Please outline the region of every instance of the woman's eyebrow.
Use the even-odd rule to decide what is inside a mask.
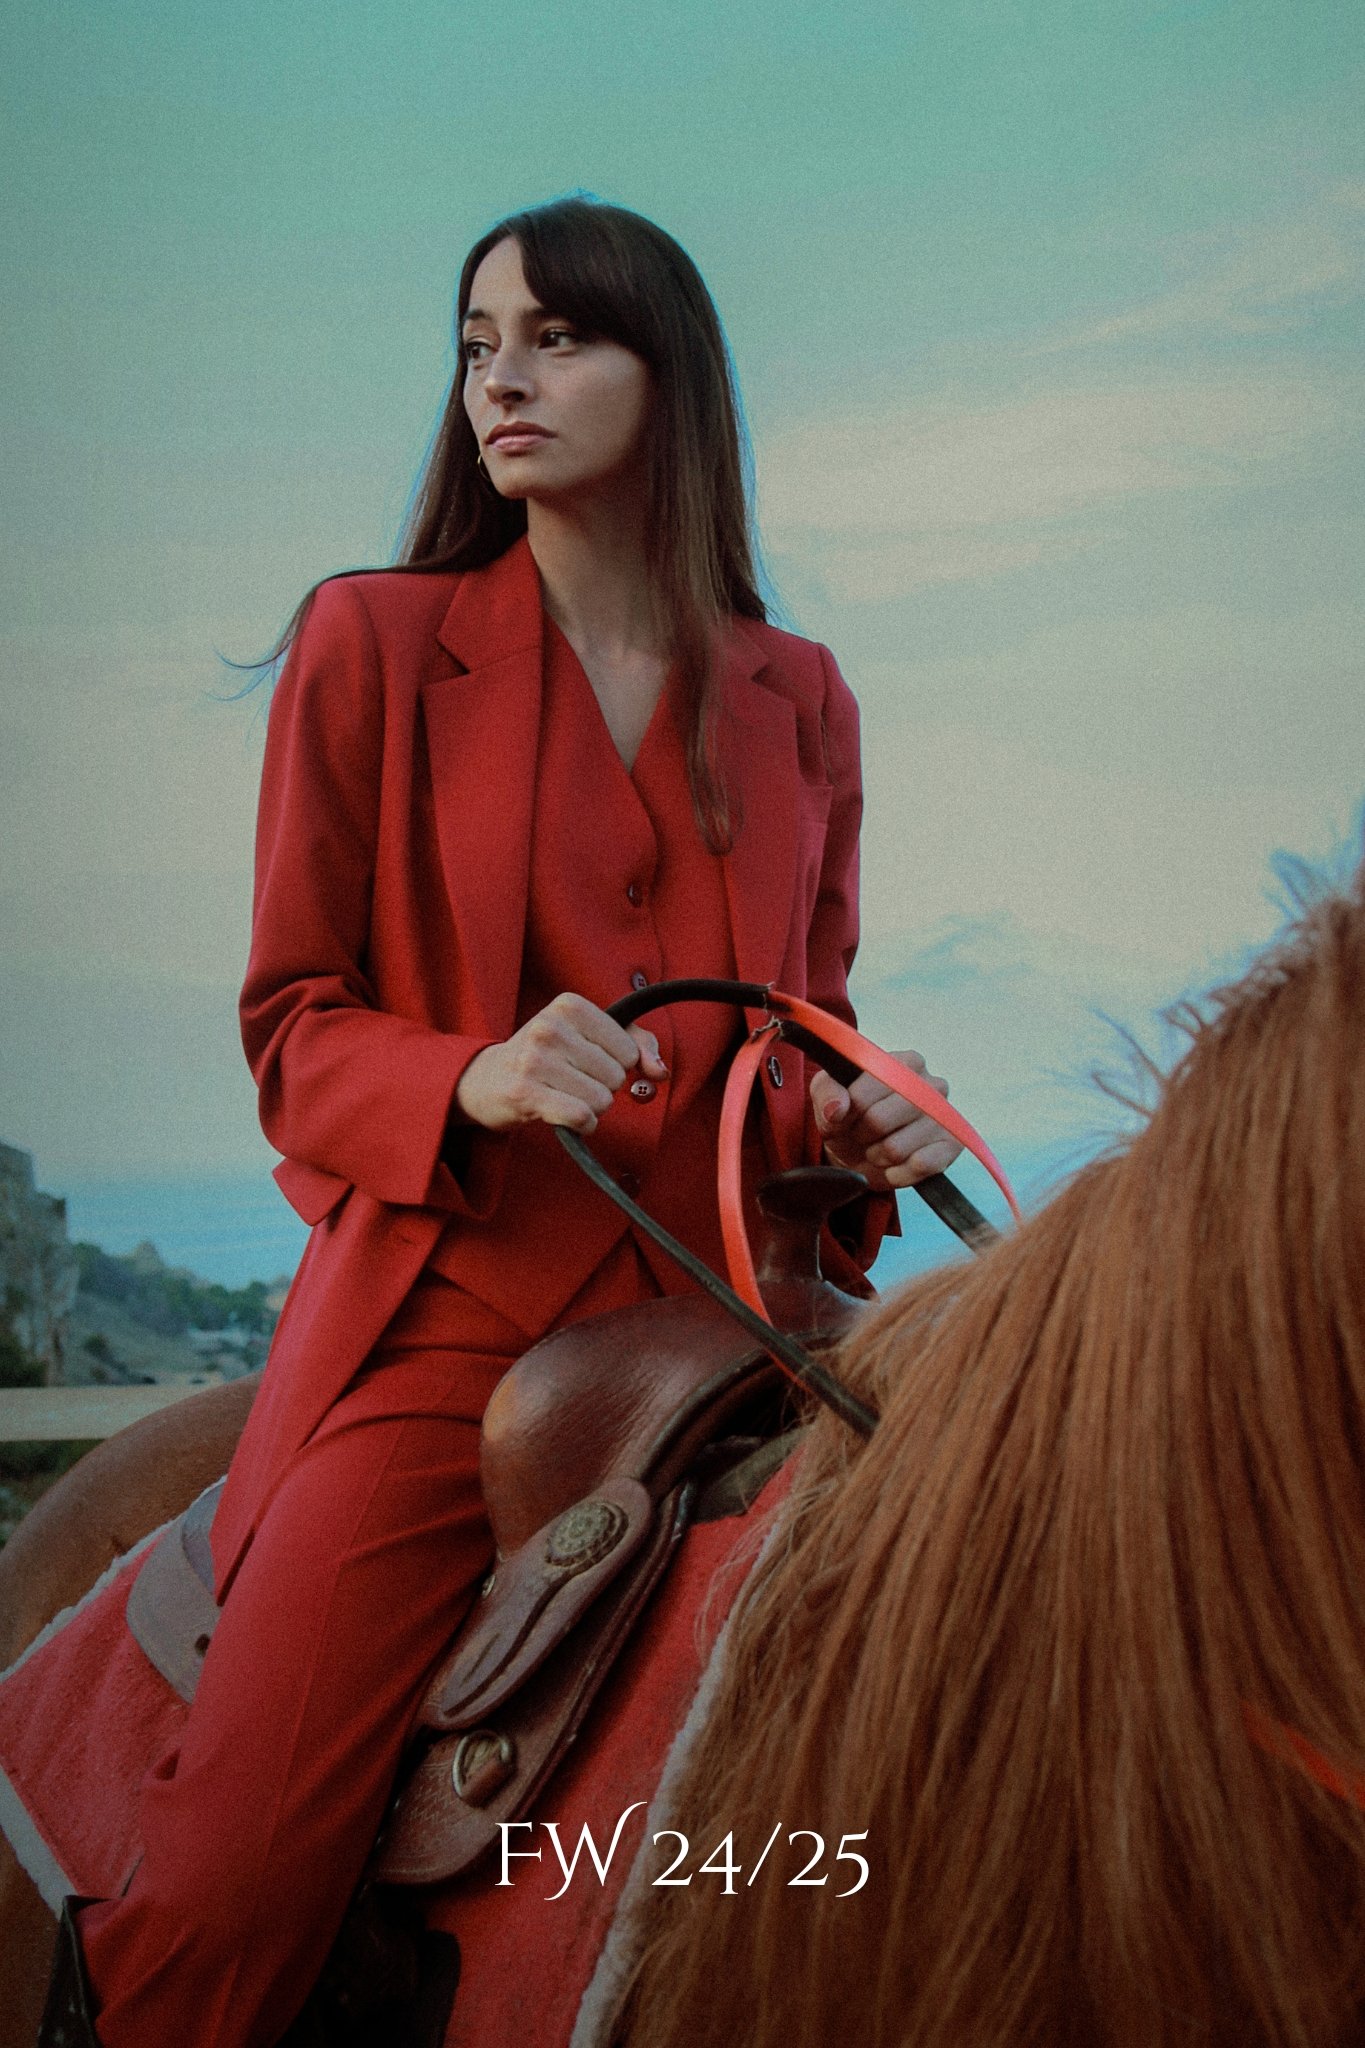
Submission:
[[[470,306],[464,315],[462,325],[481,320],[493,324],[493,316],[484,309]],[[524,315],[533,318],[546,317],[548,309],[538,303],[533,303],[520,310]]]

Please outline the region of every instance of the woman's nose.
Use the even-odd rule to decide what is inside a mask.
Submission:
[[[527,395],[531,382],[524,359],[518,351],[506,349],[498,352],[486,365],[484,388],[488,397],[498,403],[514,401]]]

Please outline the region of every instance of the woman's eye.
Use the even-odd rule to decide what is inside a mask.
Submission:
[[[542,335],[542,342],[546,344],[557,345],[564,343],[572,343],[578,339],[576,332],[571,328],[564,326],[556,326],[545,329]]]
[[[472,362],[482,359],[483,355],[491,350],[491,344],[482,338],[470,337],[464,341],[464,352],[467,360]]]

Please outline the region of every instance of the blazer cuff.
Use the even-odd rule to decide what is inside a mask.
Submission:
[[[426,1203],[467,1219],[484,1220],[493,1214],[500,1200],[505,1179],[507,1146],[503,1135],[486,1130],[460,1117],[455,1098],[462,1076],[475,1057],[498,1039],[462,1037],[452,1042],[459,1048],[449,1069],[445,1122],[428,1184]]]

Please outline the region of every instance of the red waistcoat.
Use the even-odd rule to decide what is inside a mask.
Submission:
[[[620,758],[586,676],[563,634],[547,623],[526,927],[516,1021],[523,1023],[563,990],[573,990],[604,1007],[639,983],[691,976],[733,977],[735,969],[722,861],[702,840],[692,800],[683,735],[666,689],[629,771]],[[535,1337],[542,1333],[630,1226],[621,1211],[585,1181],[548,1126],[533,1123],[510,1135],[476,1134],[475,1148],[505,1150],[501,1197],[491,1216],[450,1220],[430,1264]],[[715,1144],[724,1071],[742,1022],[737,1012],[716,1006],[686,1005],[650,1016],[670,1078],[624,1087],[593,1133],[592,1150],[625,1187],[704,1259],[724,1266],[716,1201]],[[667,1289],[680,1285],[678,1270],[642,1236],[642,1248]]]
[[[437,1245],[467,1225],[473,1234],[500,1211],[510,1145],[477,1142],[459,1180],[442,1156],[455,1090],[474,1054],[515,1030],[522,988],[541,743],[543,616],[535,563],[524,539],[486,569],[466,573],[393,571],[339,577],[319,587],[271,703],[259,818],[253,943],[241,1005],[244,1045],[259,1087],[263,1129],[284,1158],[276,1179],[312,1230],[214,1527],[220,1593],[224,1592],[280,1473],[365,1358]],[[720,867],[735,969],[741,979],[778,984],[850,1019],[846,979],[856,943],[857,839],[861,809],[856,706],[827,650],[764,624],[735,621],[725,651],[719,750],[738,828]],[[785,1048],[763,1087],[771,1153],[783,1165],[818,1156],[800,1056]],[[620,903],[607,900],[581,931],[586,952],[616,960]],[[562,1270],[538,1296],[532,1264],[525,1314],[553,1317]],[[586,1209],[578,1189],[559,1227],[572,1238]]]

